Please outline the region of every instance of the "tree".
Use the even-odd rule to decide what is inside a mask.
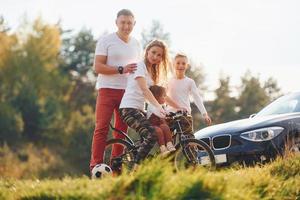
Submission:
[[[96,41],[93,36],[91,30],[83,29],[80,32],[75,35],[64,38],[61,53],[64,62],[62,65],[67,71],[77,75],[81,77],[82,78],[87,78],[88,80],[87,73],[93,70],[92,65],[93,67],[94,55]]]
[[[271,77],[264,83],[263,89],[264,88],[271,102],[272,101],[276,99],[282,95],[281,90],[278,86],[277,81]]]
[[[235,98],[230,96],[231,91],[229,85],[230,81],[230,77],[226,76],[228,77],[220,77],[219,82],[220,87],[215,90],[216,97],[212,104],[211,110],[213,122],[217,124],[220,123],[227,122],[233,120],[237,118],[237,115],[235,111],[236,100]]]
[[[208,88],[204,85],[205,80],[205,76],[204,69],[203,65],[201,64],[198,65],[191,60],[189,60],[189,66],[186,72],[186,75],[191,78],[195,81],[197,87],[203,92]]]
[[[49,137],[53,137],[52,133],[57,131],[50,132],[50,129],[59,129],[63,126],[61,122],[63,113],[62,107],[68,83],[58,70],[58,58],[60,47],[60,35],[59,28],[55,25],[46,24],[39,18],[32,23],[23,23],[20,32],[20,37],[16,37],[15,43],[7,43],[9,52],[6,58],[1,58],[2,63],[0,68],[1,92],[1,103],[6,104],[6,110],[10,110],[20,116],[22,121],[23,126],[21,135],[28,140],[37,141],[42,138]],[[7,109],[12,106],[15,109]],[[60,127],[54,126],[61,124]]]
[[[239,114],[240,118],[243,118],[247,117],[252,114],[257,112],[265,106],[270,100],[266,92],[262,86],[261,85],[259,78],[257,77],[252,76],[250,72],[248,70],[242,78],[242,82],[241,91],[238,100],[238,104],[240,108]]]
[[[78,109],[85,105],[93,105],[94,107],[96,97],[94,88],[96,77],[93,71],[94,54],[96,41],[93,36],[91,30],[83,29],[77,33],[73,35],[64,36],[62,48],[60,54],[61,61],[60,66],[66,74],[70,77],[72,85],[72,89],[69,90],[70,93],[69,98],[69,105],[73,107],[74,109]]]
[[[170,38],[170,34],[165,32],[164,33],[163,26],[158,20],[153,20],[152,23],[151,27],[148,29],[150,30],[144,29],[141,34],[142,38],[141,43],[144,49],[147,45],[148,43],[154,39],[159,39],[164,41],[169,47],[171,43]]]

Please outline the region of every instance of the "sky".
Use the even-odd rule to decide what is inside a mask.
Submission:
[[[40,15],[46,22],[55,23],[60,20],[63,28],[78,31],[84,27],[92,30],[96,38],[106,31],[111,32],[116,31],[115,21],[117,12],[123,8],[131,9],[134,14],[137,22],[132,35],[139,39],[141,38],[141,32],[151,26],[153,20],[158,20],[163,25],[164,31],[169,33],[171,42],[170,49],[175,52],[185,52],[193,62],[204,67],[204,71],[206,75],[205,83],[210,92],[204,97],[212,99],[212,91],[218,87],[218,82],[220,75],[231,76],[231,84],[235,93],[241,82],[240,80],[247,70],[264,81],[270,77],[276,79],[283,93],[300,90],[300,34],[300,1],[296,0],[150,0],[88,0],[82,1],[60,0],[0,0],[0,13],[12,28],[16,28],[25,16],[31,21]]]

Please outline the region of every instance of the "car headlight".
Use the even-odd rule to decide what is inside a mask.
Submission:
[[[278,135],[282,132],[284,128],[280,127],[266,127],[268,128],[263,128],[250,131],[242,133],[241,134],[240,136],[245,139],[251,141],[258,142],[271,140],[272,139]]]

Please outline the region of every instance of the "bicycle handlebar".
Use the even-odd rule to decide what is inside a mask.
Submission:
[[[166,118],[173,119],[173,120],[178,119],[181,117],[185,117],[192,116],[186,111],[176,111],[178,112],[173,113],[175,112],[171,112],[166,115]]]

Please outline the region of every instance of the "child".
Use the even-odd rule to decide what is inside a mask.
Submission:
[[[184,75],[188,67],[188,59],[186,55],[182,54],[177,54],[174,59],[175,76],[169,80],[167,88],[167,93],[170,98],[179,106],[183,108],[190,114],[191,114],[190,100],[189,97],[191,94],[197,107],[201,113],[207,125],[211,125],[211,120],[207,113],[207,112],[203,104],[203,101],[196,86],[195,81],[188,77]],[[187,134],[193,133],[192,122],[192,118],[190,118],[187,123],[183,124],[184,128],[183,129],[186,135]],[[176,112],[175,107],[170,111]],[[187,120],[182,120],[185,121]]]
[[[148,106],[147,113],[147,117],[152,125],[155,127],[157,136],[158,138],[158,144],[159,144],[162,155],[166,155],[170,153],[171,152],[176,150],[172,142],[172,135],[169,126],[168,126],[166,121],[153,113],[153,107],[150,103]],[[155,97],[159,104],[163,105],[166,101],[166,89],[163,87],[156,85],[154,85],[149,88],[153,95]]]
[[[129,75],[126,89],[120,105],[119,110],[120,116],[125,123],[139,134],[145,139],[137,151],[137,154],[135,162],[137,164],[146,157],[152,148],[155,144],[157,140],[157,136],[155,132],[155,128],[151,125],[149,121],[144,114],[144,104],[146,100],[154,107],[153,112],[158,116],[162,118],[165,116],[166,112],[157,101],[149,89],[150,86],[158,83],[166,79],[167,70],[168,62],[168,52],[167,47],[162,41],[158,40],[154,40],[149,43],[146,48],[144,60],[137,64],[137,69],[134,73]]]

